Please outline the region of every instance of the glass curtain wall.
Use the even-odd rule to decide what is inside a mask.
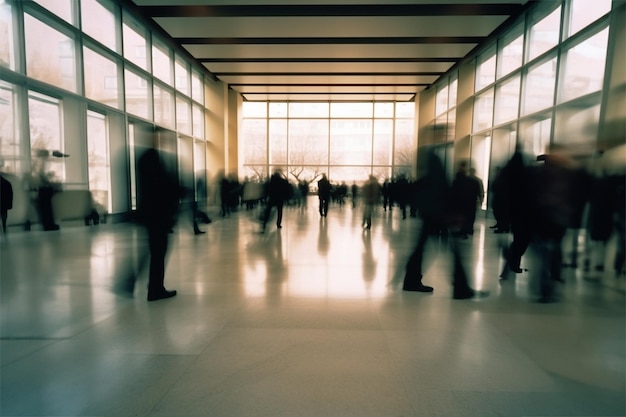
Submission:
[[[132,167],[132,159],[124,149],[132,146],[133,124],[165,127],[183,142],[169,150],[184,149],[196,175],[206,175],[206,157],[204,81],[205,70],[152,31],[150,26],[132,14],[115,0],[38,0],[26,2],[0,1],[0,170],[24,179],[26,188],[36,187],[34,180],[42,171],[63,188],[67,187],[66,176],[72,174],[72,187],[89,189],[97,202],[108,210],[118,207],[132,207],[132,201],[112,205],[111,183],[127,182],[128,190],[134,191],[133,178],[119,178],[128,176],[124,165]],[[119,189],[117,198],[128,200],[127,192]],[[71,151],[68,157],[54,157],[53,152],[67,153]],[[123,163],[115,162],[121,154],[125,155]],[[86,166],[87,170],[75,170],[76,166]]]
[[[546,152],[549,146],[556,143],[592,149],[597,139],[601,99],[607,55],[609,16],[611,0],[588,1],[584,0],[564,0],[537,3],[493,43],[483,48],[476,58],[473,117],[471,140],[471,163],[488,190],[489,182],[518,146],[532,159]],[[438,83],[438,91],[443,92],[448,84],[445,78]],[[436,121],[441,119],[437,110]]]
[[[284,170],[292,182],[312,181],[325,173],[333,183],[348,183],[365,181],[369,175],[375,175],[380,181],[401,175],[410,176],[415,157],[414,103],[372,102],[317,102],[313,103],[293,102],[244,102],[240,141],[239,170],[240,176],[263,181],[276,167]]]

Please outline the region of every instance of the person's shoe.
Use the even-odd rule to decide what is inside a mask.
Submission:
[[[195,236],[196,235],[205,234],[206,232],[199,229],[198,229],[194,231]]]
[[[509,266],[510,271],[511,271],[515,273],[521,273],[524,271],[518,266],[519,267]]]
[[[153,301],[170,298],[176,296],[178,291],[174,290],[164,290],[154,293],[148,293],[147,300],[149,301]]]
[[[434,288],[430,286],[422,285],[424,284],[418,284],[420,285],[412,286],[403,286],[403,291],[420,292],[429,293],[434,291]]]

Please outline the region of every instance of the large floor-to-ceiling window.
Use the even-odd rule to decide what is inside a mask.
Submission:
[[[240,141],[239,169],[240,175],[258,179],[266,178],[274,169],[280,168],[294,181],[311,181],[326,173],[332,182],[361,182],[374,175],[381,180],[402,175],[410,177],[415,164],[415,104],[411,102],[316,102],[312,103],[296,102],[243,102],[243,119]]]
[[[481,47],[470,60],[473,66],[472,76],[465,76],[463,89],[471,88],[473,92],[469,100],[471,105],[464,116],[472,121],[460,129],[448,120],[450,116],[448,109],[458,104],[448,93],[457,75],[456,70],[441,78],[436,84],[436,104],[433,118],[438,133],[450,128],[455,132],[449,140],[470,137],[469,156],[472,165],[487,187],[498,170],[511,156],[518,145],[531,159],[546,152],[552,144],[564,144],[580,154],[593,154],[599,139],[599,125],[602,113],[603,94],[607,94],[607,65],[613,58],[609,52],[610,11],[623,6],[624,2],[573,0],[555,0],[535,3],[503,32],[489,43]],[[468,155],[463,155],[454,159],[463,159]]]
[[[26,191],[38,188],[38,180],[54,181],[60,189],[89,189],[99,205],[110,212],[126,212],[134,207],[134,170],[135,146],[146,145],[134,136],[155,126],[166,129],[175,140],[167,142],[167,150],[185,156],[185,164],[180,164],[181,178],[191,181],[207,172],[205,80],[206,70],[128,10],[111,0],[51,0],[17,1],[0,0],[0,170],[21,180],[21,185]]]

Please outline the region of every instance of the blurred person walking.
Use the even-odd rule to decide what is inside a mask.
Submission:
[[[318,182],[319,212],[321,217],[327,217],[329,202],[331,196],[331,192],[332,188],[330,182],[327,177],[326,174],[322,174],[322,178]]]
[[[180,195],[180,190],[174,169],[166,164],[164,154],[155,148],[158,137],[158,130],[153,137],[155,146],[146,149],[137,161],[137,221],[145,230],[148,241],[147,249],[144,245],[138,248],[137,271],[129,264],[115,287],[115,292],[123,296],[132,297],[137,279],[149,261],[149,271],[147,301],[153,301],[174,297],[178,292],[174,290],[167,290],[164,285],[165,273],[165,264],[168,247],[168,236],[176,222]]]
[[[362,227],[369,229],[371,228],[372,220],[372,215],[374,207],[379,203],[382,190],[382,188],[374,175],[370,175],[368,180],[365,183],[362,188],[363,212],[363,218]]]
[[[268,199],[262,217],[262,228],[261,233],[265,232],[266,225],[271,216],[272,210],[275,206],[277,214],[276,225],[278,229],[282,228],[283,207],[285,202],[291,197],[292,192],[291,185],[283,175],[281,170],[277,169],[272,175],[267,186],[267,197]]]
[[[458,218],[459,214],[451,204],[450,194],[451,190],[443,165],[437,155],[431,149],[427,156],[427,173],[419,179],[417,185],[419,206],[418,211],[422,221],[422,227],[419,234],[417,244],[407,263],[403,285],[403,291],[433,292],[433,287],[423,284],[423,263],[426,244],[429,239],[439,239],[442,244],[448,244],[451,251],[453,263],[452,279],[454,299],[465,299],[487,295],[487,293],[472,289],[469,285],[467,275],[461,259],[461,248],[457,239],[447,239],[449,226],[452,219]]]

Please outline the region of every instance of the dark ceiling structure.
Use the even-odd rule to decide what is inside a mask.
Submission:
[[[275,1],[271,3],[254,0],[125,0],[126,4],[142,16],[151,20],[218,79],[250,101],[412,101],[419,92],[428,87],[470,53],[523,11],[530,0],[441,0],[385,1],[377,0],[353,2],[343,0],[340,5],[332,1]]]

